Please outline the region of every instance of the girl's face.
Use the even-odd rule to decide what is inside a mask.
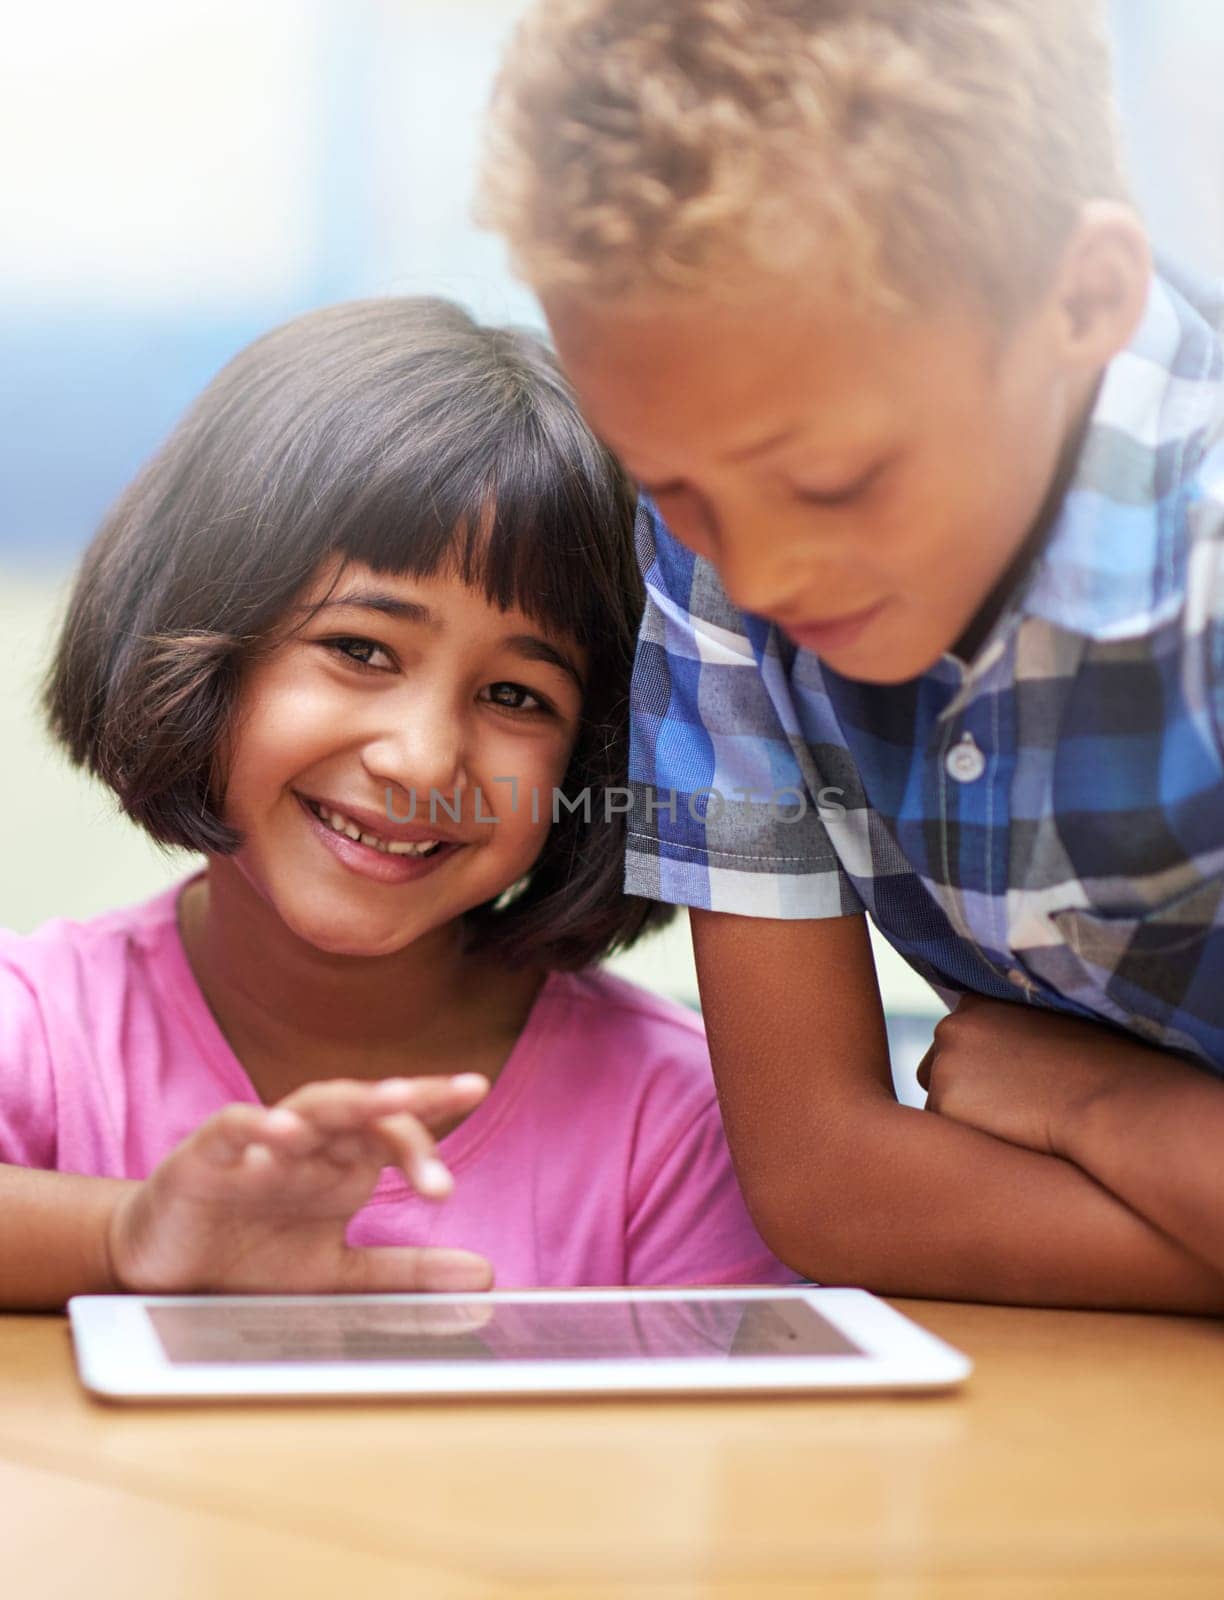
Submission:
[[[393,953],[504,891],[529,871],[543,844],[551,820],[553,789],[561,785],[579,726],[586,658],[573,640],[551,636],[519,610],[501,611],[456,577],[401,578],[337,560],[318,574],[302,605],[325,604],[308,622],[247,670],[231,742],[224,817],[246,837],[234,863],[292,932],[319,949],[343,955],[376,956]]]

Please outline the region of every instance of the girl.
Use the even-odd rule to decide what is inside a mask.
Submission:
[[[437,300],[379,300],[309,314],[255,343],[221,373],[111,514],[82,566],[47,685],[50,724],[75,761],[111,785],[128,815],[161,843],[204,852],[205,869],[147,903],[81,924],[56,920],[29,937],[0,936],[0,1304],[41,1307],[94,1290],[327,1292],[520,1286],[785,1280],[748,1220],[725,1148],[701,1028],[687,1013],[592,968],[601,953],[631,943],[660,913],[620,893],[624,817],[602,800],[625,766],[624,710],[641,595],[631,544],[633,498],[615,463],[586,430],[550,356],[530,335],[482,327]]]

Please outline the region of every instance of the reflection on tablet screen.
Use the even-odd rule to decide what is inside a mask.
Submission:
[[[799,1300],[723,1299],[702,1301],[498,1302],[478,1299],[435,1305],[354,1304],[200,1303],[146,1307],[168,1361],[175,1364],[261,1364],[357,1362],[493,1362],[662,1359],[741,1359],[827,1356],[856,1357],[864,1353],[809,1305]]]

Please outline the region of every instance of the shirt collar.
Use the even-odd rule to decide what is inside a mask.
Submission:
[[[1146,635],[1179,611],[1185,596],[1184,514],[1202,452],[1205,432],[1224,401],[1224,371],[1219,332],[1224,287],[1195,282],[1168,269],[1152,281],[1146,312],[1131,343],[1108,366],[1091,416],[1072,481],[1048,541],[1017,603],[1017,611],[1096,640],[1118,640]]]

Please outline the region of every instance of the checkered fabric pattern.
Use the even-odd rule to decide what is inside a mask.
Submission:
[[[711,568],[678,544],[645,500],[638,513],[638,545],[649,596],[634,673],[628,890],[665,901],[770,918],[821,918],[867,911],[896,949],[949,999],[968,990],[1102,1019],[1224,1072],[1224,354],[1224,290],[1167,272],[1155,281],[1138,335],[1106,372],[1071,486],[1043,553],[970,664],[946,656],[921,678],[900,686],[863,685],[840,677],[766,623],[731,606]]]

